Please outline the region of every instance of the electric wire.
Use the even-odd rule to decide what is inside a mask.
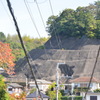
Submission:
[[[40,16],[41,19],[44,27],[45,30],[46,28],[43,17],[42,18],[42,14],[39,7],[37,0],[34,0],[35,4],[36,3]],[[53,47],[51,41],[52,40],[49,40],[50,42],[51,47]],[[58,39],[57,42],[58,44]]]
[[[43,19],[42,14],[40,10],[39,6],[37,2],[37,0],[33,0],[35,1],[40,15],[44,28],[46,29],[45,24]],[[57,35],[55,34],[56,39],[59,49],[61,48],[59,44],[59,41]],[[51,47],[53,47],[51,41],[50,39],[50,43]],[[53,28],[54,28],[54,27],[53,26]]]
[[[42,13],[41,12],[38,4],[40,4],[36,1],[38,0],[34,0],[34,1],[36,4],[41,18],[41,19],[45,30],[46,28],[43,17],[42,18]],[[50,42],[51,47],[53,48],[51,41],[52,40],[49,40]]]
[[[42,4],[48,1],[49,0],[45,0],[41,2],[37,2],[38,4]],[[35,3],[35,1],[33,2],[29,2],[28,0],[28,3]]]
[[[99,53],[100,50],[100,46],[98,52],[97,56],[96,61],[94,65],[93,71],[92,72],[91,77],[88,88],[90,87],[90,83],[91,83],[94,72],[96,65]],[[85,97],[86,97],[88,90],[85,95]],[[49,0],[49,1],[50,1],[51,0]]]
[[[93,77],[96,67],[99,57],[100,51],[100,44],[98,49],[96,58],[93,69],[91,74],[89,83],[87,88],[88,88],[85,93],[85,95],[83,99],[86,99],[87,94],[89,89],[90,89],[90,85],[92,81]],[[97,15],[97,12],[96,13]]]
[[[40,78],[40,76],[41,76],[39,72],[36,67],[36,65],[33,65],[35,69],[35,72],[36,70]],[[29,58],[30,56],[30,62],[32,62],[33,61],[31,56],[29,52],[27,51],[28,53]],[[27,50],[27,48],[25,49]]]
[[[64,62],[68,63],[75,62],[82,62],[86,61],[93,62],[93,60],[97,59],[93,57],[94,58],[88,58],[87,56],[87,59],[83,59],[77,60],[79,59],[75,60],[63,60],[65,59],[59,60],[60,59],[56,60],[58,59],[54,60],[47,60],[45,61],[58,62]],[[89,52],[89,53],[93,52],[97,52],[97,50],[77,50],[80,51],[82,52],[80,53],[85,52]],[[24,64],[24,59],[23,61],[17,64],[17,66],[22,66],[23,62]],[[31,59],[32,62],[32,60],[31,55],[29,53],[29,55]],[[74,52],[76,51],[72,50],[70,51]],[[37,70],[36,70],[37,72],[39,71]],[[41,75],[39,74],[38,72],[39,76]],[[86,64],[85,62],[85,64],[84,67]],[[88,53],[88,55],[89,55],[89,54]],[[33,63],[34,63],[34,62],[33,61]],[[34,64],[34,66],[35,66],[35,65]],[[48,70],[48,72],[49,72],[49,71]]]
[[[23,40],[22,40],[19,28],[16,20],[13,12],[13,7],[12,9],[11,4],[9,0],[6,0],[7,2],[8,7],[13,19],[16,29],[16,30],[18,34],[19,39],[21,43],[22,47],[26,57],[26,59],[28,63],[29,67],[31,71],[32,76],[35,82],[37,88],[40,96],[42,100],[43,100],[42,96],[40,92],[39,87],[36,80],[35,76],[33,72],[32,67],[30,63],[28,55],[26,50],[24,46]]]
[[[24,0],[25,5],[30,16],[32,22],[37,32],[39,37],[41,38],[40,34],[34,20],[32,14],[31,10],[26,0]],[[47,57],[47,59],[49,59],[46,48],[45,47],[41,42],[42,46],[43,45],[45,53]]]
[[[54,32],[58,45],[59,49],[63,48],[62,47],[62,44],[58,33],[58,37],[55,31]],[[53,8],[51,2],[51,0],[49,0],[49,4],[51,9],[52,15],[54,15]],[[53,23],[53,30],[55,30],[55,27]]]
[[[12,24],[13,24],[13,21],[12,21],[10,16],[7,10],[2,1],[3,0],[0,0],[1,3],[3,7],[9,18]]]
[[[44,28],[45,28],[45,24],[43,19],[42,14],[40,10],[39,6],[37,2],[37,0],[34,0],[36,4],[40,15]]]
[[[100,46],[99,46],[97,54],[96,60],[94,64],[94,65],[90,79],[88,86],[88,88],[85,94],[84,98],[86,99],[86,96],[90,87],[90,83],[91,84],[94,73],[96,66],[99,56],[100,50]]]

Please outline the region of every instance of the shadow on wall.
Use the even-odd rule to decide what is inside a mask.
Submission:
[[[61,71],[62,74],[64,74],[64,76],[72,76],[74,72],[73,69],[74,68],[76,67],[74,66],[70,66],[66,64],[60,64],[59,67]]]

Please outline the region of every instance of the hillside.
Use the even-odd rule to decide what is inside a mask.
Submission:
[[[71,50],[92,50],[90,49],[95,50],[96,49],[97,50],[99,43],[100,45],[100,40],[98,39],[91,39],[87,38],[84,36],[81,38],[73,38],[75,37],[69,38],[65,37],[61,36],[63,37],[60,36],[58,40],[58,42],[57,41],[55,37],[53,37],[48,41],[47,41],[45,45],[46,47],[46,49],[59,49],[58,43],[60,44],[60,49]]]
[[[94,39],[89,39],[84,37],[80,39],[76,38],[61,38],[62,48],[64,49],[58,49],[57,42],[56,44],[56,39],[53,37],[45,44],[46,48],[46,53],[44,49],[34,49],[28,53],[31,55],[31,59],[30,60],[33,67],[34,72],[37,78],[40,78],[50,80],[55,80],[56,71],[57,63],[62,62],[66,63],[66,67],[64,67],[64,69],[68,75],[67,69],[70,68],[73,72],[73,78],[81,76],[90,76],[95,62],[95,57],[96,59],[98,49],[100,42],[100,40]],[[22,76],[22,78],[25,82],[25,74],[27,77],[31,77],[31,72],[30,74],[29,68],[25,59],[25,58],[18,61],[15,67],[16,67],[16,74],[19,76],[16,76],[16,77],[20,76],[20,80]],[[100,59],[98,59],[97,65],[95,71],[94,76],[100,79],[100,75],[99,75],[100,70],[99,63]],[[53,44],[54,48],[51,48],[50,41],[52,41],[52,46]]]

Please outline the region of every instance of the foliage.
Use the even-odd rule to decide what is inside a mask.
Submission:
[[[6,37],[4,33],[2,32],[0,32],[0,41],[4,42],[5,40],[6,42]]]
[[[30,93],[34,93],[36,90],[36,88],[32,88],[30,91]]]
[[[86,87],[78,87],[74,89],[74,91],[75,93],[80,92],[85,92],[89,89]]]
[[[9,33],[6,40],[7,43],[9,43],[12,50],[12,52],[15,57],[15,62],[19,60],[19,59],[24,57],[24,55],[25,57],[24,52],[22,48],[21,44],[17,35],[12,35],[12,37]],[[26,36],[26,35],[22,37],[24,44],[25,47],[27,51],[31,51],[31,50],[36,48],[43,49],[45,48],[43,47],[44,43],[49,39],[47,38],[30,38],[30,36]]]
[[[10,100],[10,97],[6,90],[6,84],[4,82],[4,78],[1,74],[0,77],[0,100]]]
[[[65,95],[64,90],[60,90],[61,95],[64,96]]]
[[[14,65],[16,64],[13,63],[14,57],[11,52],[13,51],[11,50],[9,44],[0,42],[0,67],[4,68],[8,74],[13,74],[14,72]]]
[[[97,93],[100,92],[100,89],[96,89],[96,90],[93,91]]]
[[[100,0],[99,0],[95,2],[96,10],[96,19],[99,20],[100,20]]]
[[[100,20],[97,20],[96,26],[97,24],[97,29],[94,31],[98,34],[96,34],[96,38],[99,39],[100,37]]]
[[[100,35],[100,26],[99,28],[100,22],[99,24],[100,16],[100,1],[98,1],[93,4],[88,5],[90,6],[83,7],[79,7],[75,10],[71,9],[66,9],[61,12],[58,16],[51,16],[48,18],[47,25],[47,30],[50,34],[52,36],[56,34],[56,35],[59,34],[60,36],[75,37],[82,38],[80,37],[85,36],[89,38],[100,38],[99,33]]]
[[[26,97],[26,93],[24,92],[23,91],[20,95],[20,100],[25,100]]]
[[[8,43],[9,43],[12,50],[12,54],[13,54],[15,58],[15,60],[16,62],[19,58],[23,58],[25,56],[24,53],[24,52],[22,48],[20,43],[18,42],[9,41]]]
[[[50,100],[56,100],[56,88],[55,90],[56,86],[56,83],[52,83],[49,87],[46,93],[50,98]],[[61,100],[61,96],[62,96],[59,90],[58,95],[58,99]]]
[[[72,97],[70,96],[63,96],[62,95],[61,100],[72,100]],[[74,100],[82,100],[82,96],[76,96],[75,95]]]
[[[26,99],[26,94],[27,93],[23,92],[19,95],[17,95],[14,93],[9,96],[11,96],[11,100],[26,100],[25,97]]]

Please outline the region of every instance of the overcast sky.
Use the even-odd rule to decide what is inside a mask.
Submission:
[[[10,0],[10,1],[12,5],[12,7],[14,11],[14,13],[16,17],[20,30],[22,36],[25,35],[29,35],[31,37],[35,37],[33,38],[39,37],[39,36],[34,26],[27,10],[25,4],[24,0]],[[9,34],[14,35],[12,34],[17,34],[15,28],[14,24],[13,23],[12,18],[9,12],[7,5],[6,0],[0,0],[0,32],[6,33],[5,34],[5,35]],[[58,14],[64,10],[64,9],[69,8],[75,9],[79,6],[86,6],[90,4],[88,3],[95,3],[93,2],[97,0],[50,0],[51,2],[54,14],[55,15],[60,15]],[[47,37],[48,35],[48,33],[46,32],[42,22],[41,18],[39,14],[39,11],[38,11],[36,3],[34,1],[36,0],[25,0],[27,1],[30,8],[31,9],[34,21],[38,29],[39,33],[41,37]],[[45,23],[45,27],[46,26],[46,22],[49,16],[53,15],[52,14],[50,7],[49,0],[37,0],[42,16]]]

